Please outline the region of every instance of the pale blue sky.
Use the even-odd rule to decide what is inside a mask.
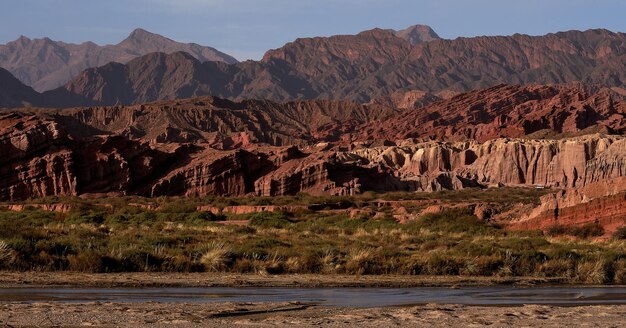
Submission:
[[[105,0],[0,0],[0,43],[5,43],[23,35],[33,38],[47,36],[53,39],[77,43],[90,40],[100,44],[118,43],[133,29],[140,27],[179,41],[192,42],[215,47],[240,59],[259,59],[266,50],[279,47],[298,37],[352,34],[375,27],[399,29],[415,24],[429,24],[441,37],[454,38],[461,36],[527,34],[536,35],[573,29],[605,28],[626,33],[626,0],[373,0]]]

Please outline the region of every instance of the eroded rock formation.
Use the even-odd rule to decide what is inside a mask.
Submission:
[[[330,145],[307,146],[302,144],[315,139],[310,136],[299,140],[300,146],[270,146],[253,142],[240,144],[237,149],[225,150],[224,144],[216,148],[198,127],[185,126],[196,133],[194,138],[181,138],[182,132],[176,133],[174,139],[164,138],[149,128],[147,123],[140,123],[143,115],[151,117],[151,110],[130,111],[120,108],[101,111],[94,109],[58,112],[54,116],[44,111],[39,115],[16,113],[3,115],[0,120],[5,127],[0,133],[0,157],[3,165],[2,198],[11,200],[52,195],[71,195],[98,193],[135,194],[149,196],[172,195],[202,195],[213,194],[235,196],[250,194],[269,196],[293,194],[303,191],[316,194],[350,195],[367,191],[428,191],[502,185],[577,188],[626,175],[626,138],[599,134],[561,139],[494,139],[481,143],[476,141],[448,142],[435,141],[419,142],[408,140],[395,142],[388,146],[353,145],[352,150]],[[187,118],[202,113],[189,110],[175,115]],[[174,112],[162,126],[172,128]],[[271,133],[260,126],[256,137]],[[310,132],[303,126],[302,135]],[[177,121],[178,126],[190,121]]]
[[[392,140],[411,138],[429,138],[435,140],[464,140],[471,139],[481,141],[502,137],[552,137],[563,137],[596,132],[622,132],[626,126],[626,102],[622,101],[622,96],[609,89],[596,89],[580,85],[546,86],[516,86],[500,85],[489,89],[477,90],[432,103],[422,108],[404,111],[382,122],[371,123],[358,129],[353,138],[357,140],[387,139]]]
[[[494,139],[481,143],[472,141],[464,142],[438,142],[408,143],[404,145],[358,149],[340,154],[342,161],[360,163],[369,166],[392,170],[395,176],[410,184],[409,190],[458,189],[464,187],[482,185],[520,185],[565,188],[579,187],[592,183],[626,175],[626,140],[620,136],[609,136],[597,134],[563,139],[542,140],[522,139]]]
[[[508,222],[510,228],[516,230],[535,229],[548,230],[553,227],[562,226],[579,226],[587,224],[597,224],[603,227],[606,233],[611,235],[616,229],[626,225],[626,177],[621,177],[588,184],[583,187],[560,191],[556,193],[543,196],[541,200],[541,204],[530,212]]]
[[[500,86],[439,101],[420,109],[395,110],[381,105],[360,105],[331,101],[301,101],[282,103],[263,101],[234,102],[211,97],[129,106],[76,108],[63,110],[33,109],[6,112],[0,116],[0,199],[10,201],[56,195],[79,195],[202,196],[207,195],[240,196],[250,195],[265,196],[293,195],[299,192],[332,195],[352,195],[368,191],[435,191],[478,187],[517,186],[563,190],[545,197],[537,210],[528,204],[514,216],[503,220],[514,228],[546,228],[556,222],[572,225],[597,220],[611,231],[622,225],[626,183],[617,183],[626,177],[626,137],[608,132],[624,131],[624,103],[607,90],[587,94],[578,88],[529,86],[525,87]],[[502,219],[496,211],[473,204],[480,217]],[[402,139],[397,130],[412,128],[420,138]],[[368,129],[375,129],[378,140],[358,138],[368,133]],[[398,213],[398,221],[410,220],[414,213]],[[437,141],[428,141],[427,135],[442,135]],[[476,108],[475,114],[468,115],[467,107]]]

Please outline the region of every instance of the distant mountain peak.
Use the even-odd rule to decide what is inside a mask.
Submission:
[[[11,45],[10,44],[15,46],[22,47],[29,45],[33,40],[23,35],[22,35],[17,39],[6,44],[9,45]]]
[[[374,29],[363,31],[357,34],[359,36],[370,36],[379,38],[392,37],[394,36],[390,35],[396,31],[391,30],[387,30],[379,28],[374,28]]]
[[[121,44],[130,42],[132,43],[149,42],[157,40],[161,40],[174,41],[155,33],[153,33],[141,28],[135,28],[129,35],[126,39],[121,42]]]
[[[213,48],[201,46],[195,43],[189,43],[183,44],[161,35],[153,33],[141,28],[136,28],[131,32],[127,38],[117,45],[136,53],[141,53],[146,54],[152,52],[156,52],[173,53],[179,51],[187,52],[200,61],[222,61],[231,64],[239,62],[236,59]]]
[[[78,76],[78,73],[88,68],[103,66],[110,62],[126,63],[134,59],[153,52],[173,53],[179,51],[185,51],[201,62],[210,61],[217,61],[231,64],[238,63],[236,59],[214,48],[193,43],[182,43],[148,31],[141,28],[137,28],[118,44],[101,45],[88,41],[78,44],[54,41],[46,37],[31,39],[22,35],[17,39],[6,44],[0,44],[0,66],[11,72],[16,78],[40,92],[57,88]]]
[[[134,35],[147,34],[154,34],[142,28],[136,28],[132,31],[131,32],[130,36]]]
[[[412,44],[417,44],[441,39],[438,35],[430,26],[426,25],[414,25],[402,30],[397,31],[393,31],[395,35],[408,41]]]

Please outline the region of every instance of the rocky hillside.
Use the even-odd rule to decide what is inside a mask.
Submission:
[[[623,133],[626,128],[626,102],[621,94],[605,88],[594,88],[576,84],[555,86],[513,86],[501,85],[487,89],[474,91],[442,100],[433,97],[428,104],[418,109],[409,106],[403,108],[382,104],[359,105],[351,102],[324,100],[303,100],[280,103],[264,100],[247,100],[235,102],[215,97],[205,97],[148,103],[142,105],[103,107],[81,107],[62,110],[18,110],[52,117],[80,136],[84,136],[83,131],[97,131],[150,141],[154,140],[202,143],[212,140],[235,137],[245,134],[251,143],[262,143],[275,146],[313,144],[319,142],[334,142],[343,146],[372,143],[377,140],[391,142],[410,138],[447,141],[469,140],[484,141],[500,137],[559,138],[595,133]],[[45,96],[59,96],[47,92]]]
[[[210,47],[201,46],[196,44],[183,44],[153,33],[140,29],[135,29],[126,39],[115,45],[100,46],[92,42],[87,42],[80,44],[74,44],[58,41],[54,41],[48,38],[38,39],[30,39],[23,36],[16,40],[0,46],[0,66],[8,70],[25,84],[40,92],[53,89],[61,86],[87,68],[102,66],[110,62],[125,63],[137,57],[154,52],[171,53],[181,51],[186,52],[201,62],[208,61],[219,61],[232,64],[237,62],[234,58]]]
[[[539,229],[547,231],[556,226],[571,226],[600,225],[606,233],[611,233],[624,226],[626,215],[626,177],[620,177],[587,184],[582,187],[569,189],[546,195],[541,198],[541,204],[531,211],[518,216],[507,222],[510,228],[518,230]]]
[[[605,88],[592,88],[580,85],[542,86],[538,85],[516,86],[501,85],[487,89],[473,91],[444,100],[435,101],[421,108],[403,111],[387,120],[370,124],[359,128],[354,140],[372,140],[381,139],[392,140],[412,138],[426,138],[436,140],[461,140],[470,139],[482,141],[500,137],[556,137],[571,136],[596,132],[611,133],[624,133],[626,126],[626,103],[622,95]]]
[[[32,115],[54,121],[63,126],[75,136],[81,138],[103,134],[120,136],[152,143],[184,143],[207,144],[219,149],[240,147],[246,144],[259,143],[277,146],[304,145],[325,141],[332,142],[339,141],[344,134],[370,122],[385,119],[399,112],[389,107],[373,105],[367,106],[346,102],[322,100],[300,101],[281,103],[257,100],[249,100],[238,102],[212,97],[204,97],[174,101],[163,101],[141,105],[108,107],[87,107],[58,110],[50,109],[22,109],[14,112],[18,115]]]
[[[503,84],[557,84],[580,82],[608,87],[624,88],[626,59],[626,34],[609,32],[605,30],[573,31],[534,37],[523,35],[496,37],[460,38],[454,40],[428,39],[424,42],[416,42],[400,32],[377,29],[354,35],[298,39],[278,49],[268,51],[260,62],[250,61],[233,65],[208,62],[202,63],[190,56],[180,54],[166,55],[150,55],[136,59],[126,65],[108,66],[86,70],[64,88],[101,104],[111,105],[117,103],[128,104],[180,97],[211,95],[235,99],[266,99],[282,101],[291,99],[314,98],[349,100],[362,103],[388,98],[399,92],[427,93],[439,98],[445,98],[458,93]]]
[[[579,86],[500,86],[435,102],[423,108],[398,110],[380,105],[358,105],[346,102],[316,100],[280,103],[252,100],[237,102],[211,97],[159,102],[131,106],[87,107],[60,110],[48,109],[24,109],[5,112],[0,120],[4,157],[3,199],[16,199],[48,195],[116,192],[149,196],[166,195],[203,195],[213,193],[225,195],[284,195],[304,191],[313,193],[350,194],[371,190],[380,191],[426,191],[497,185],[543,186],[575,188],[624,175],[623,158],[626,154],[623,137],[606,135],[623,131],[625,107],[621,97],[606,89],[592,90]]]
[[[23,84],[18,80],[8,71],[0,68],[0,107],[22,107],[34,104],[38,104],[40,95],[31,88]]]
[[[134,127],[120,133],[113,133],[85,123],[97,121],[102,125],[115,126],[117,118],[106,116],[114,111],[102,113],[87,110],[82,112],[62,112],[58,115],[13,113],[3,114],[0,118],[0,154],[3,178],[0,182],[0,197],[5,200],[15,200],[52,195],[78,195],[88,193],[136,194],[146,196],[173,195],[203,195],[212,194],[238,196],[249,194],[269,196],[292,194],[302,191],[314,194],[348,195],[368,191],[427,191],[498,185],[576,188],[624,176],[626,164],[626,138],[619,136],[592,135],[556,140],[496,139],[485,142],[424,142],[404,141],[395,146],[356,145],[351,149],[333,148],[325,144],[306,146],[268,146],[251,142],[254,136],[242,135],[236,146],[233,140],[217,144],[212,140],[190,143],[178,132],[148,140],[133,137]],[[148,109],[146,113],[136,112],[129,116],[120,115],[120,120],[134,120],[138,125],[144,115],[151,115]],[[83,129],[75,129],[82,122]]]
[[[430,27],[426,25],[414,25],[402,30],[397,31],[393,30],[389,30],[399,37],[408,41],[414,45],[435,40],[441,39],[434,30]]]

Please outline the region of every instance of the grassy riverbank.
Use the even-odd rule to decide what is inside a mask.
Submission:
[[[298,196],[271,199],[255,198],[229,199],[155,199],[44,200],[51,203],[61,201],[72,203],[72,209],[66,213],[56,213],[27,207],[22,211],[0,211],[0,268],[11,271],[145,272],[221,272],[272,275],[291,274],[394,275],[516,277],[557,278],[564,282],[589,284],[626,283],[626,243],[621,240],[594,241],[594,227],[568,233],[579,237],[563,236],[569,232],[555,229],[560,236],[548,236],[538,231],[512,232],[476,218],[471,211],[461,208],[421,216],[416,220],[403,224],[396,223],[388,209],[378,208],[374,216],[366,209],[373,199],[403,200],[439,197],[450,202],[461,202],[469,199],[499,201],[505,205],[517,202],[536,202],[541,192],[529,190],[502,196],[467,192],[424,194],[365,195],[353,198],[343,198]],[[233,214],[217,214],[196,211],[197,205],[228,206],[247,204],[284,204],[317,205],[321,210],[302,209],[292,212]],[[420,204],[406,207],[408,212],[420,212]],[[345,208],[362,210],[350,216]],[[153,209],[136,205],[142,203],[156,205]],[[332,209],[343,202],[342,210]]]

